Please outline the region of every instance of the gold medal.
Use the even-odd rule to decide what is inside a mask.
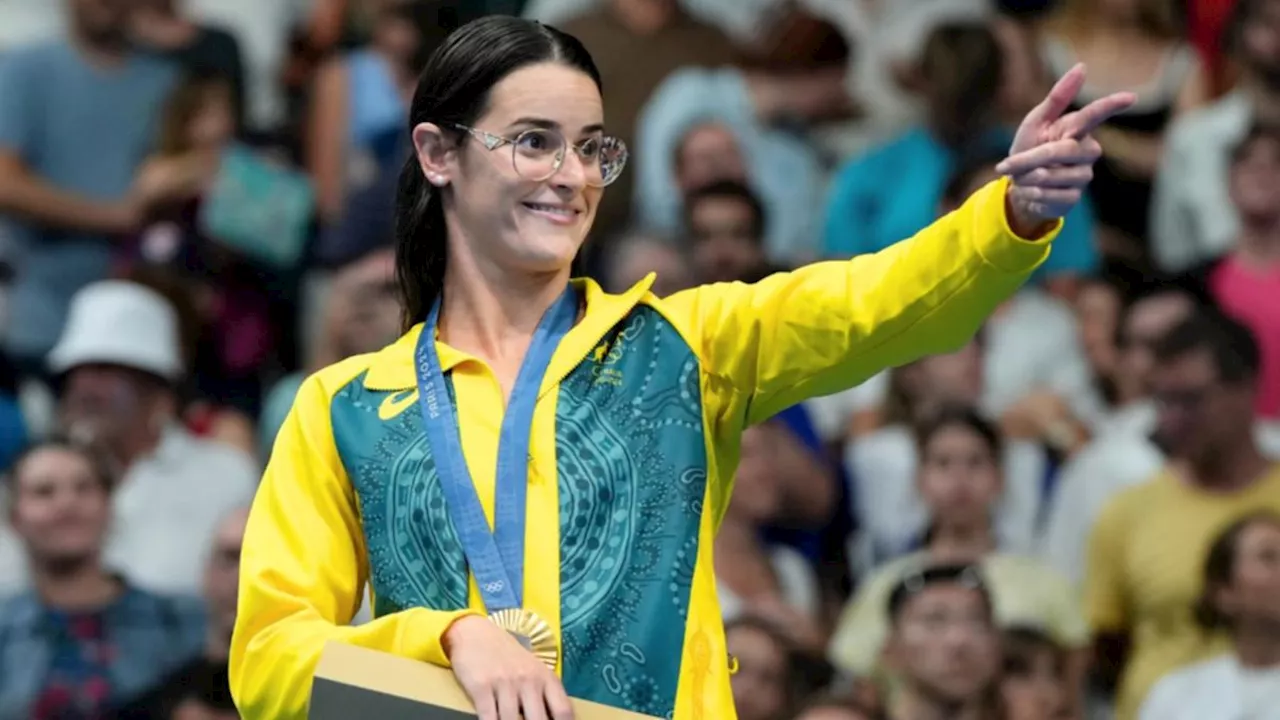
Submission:
[[[556,636],[550,625],[530,610],[518,608],[510,608],[489,614],[490,621],[507,632],[549,668],[554,671],[557,665],[559,652]]]

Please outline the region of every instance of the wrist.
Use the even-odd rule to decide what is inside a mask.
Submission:
[[[446,658],[452,658],[452,652],[460,637],[465,636],[469,629],[477,622],[489,623],[488,619],[480,615],[469,613],[460,616],[450,623],[441,636],[441,648]]]
[[[1054,228],[1055,221],[1035,216],[1030,217],[1024,214],[1013,201],[1009,193],[1012,187],[1011,182],[1006,190],[1004,206],[1006,221],[1013,234],[1020,239],[1028,241],[1034,241],[1042,239]]]

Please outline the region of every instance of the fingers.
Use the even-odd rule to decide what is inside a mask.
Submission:
[[[1032,119],[1039,123],[1051,124],[1057,121],[1070,106],[1083,86],[1085,79],[1085,66],[1079,62],[1060,78],[1051,89],[1045,99],[1030,112],[1028,119]]]
[[[1048,188],[1068,188],[1081,187],[1088,184],[1093,179],[1093,170],[1091,165],[1062,165],[1064,166],[1038,168],[1022,175],[1014,176],[1013,180],[1017,184],[1023,186],[1034,186]]]
[[[519,698],[524,720],[548,720],[547,708],[545,697],[545,683],[531,680],[521,684]]]
[[[568,695],[559,679],[553,675],[545,687],[545,701],[551,720],[573,720],[573,709]]]
[[[475,707],[479,720],[499,720],[499,712],[494,691],[488,685],[475,688],[464,687],[472,701]]]
[[[1133,105],[1137,96],[1130,92],[1118,92],[1094,101],[1077,111],[1070,113],[1058,120],[1051,136],[1066,138],[1080,138],[1085,137],[1110,118],[1126,110]]]
[[[1034,186],[1010,186],[1009,193],[1013,199],[1024,201],[1029,204],[1035,204],[1045,206],[1068,206],[1076,204],[1082,197],[1082,188],[1049,188]]]
[[[498,711],[497,720],[521,720],[522,716],[521,709],[521,687],[523,683],[512,678],[506,678],[496,684],[495,692]]]
[[[1101,147],[1089,137],[1084,140],[1068,138],[1043,144],[1007,158],[997,165],[996,171],[1003,175],[1020,176],[1039,168],[1057,165],[1088,165],[1096,161],[1101,156]]]

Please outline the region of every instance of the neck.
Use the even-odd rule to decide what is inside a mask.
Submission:
[[[1245,432],[1246,436],[1238,447],[1225,448],[1209,457],[1192,461],[1189,468],[1193,475],[1195,484],[1210,489],[1222,491],[1233,491],[1243,489],[1251,485],[1264,473],[1271,463],[1258,449],[1253,441],[1251,433]]]
[[[128,54],[128,42],[123,36],[115,37],[98,36],[94,37],[82,31],[72,30],[72,42],[75,47],[88,58],[91,63],[104,66],[112,66],[117,65],[125,60]]]
[[[980,703],[976,702],[956,705],[927,697],[922,693],[906,689],[900,697],[892,714],[893,720],[983,720]]]
[[[33,568],[33,585],[37,593],[46,605],[60,610],[71,611],[94,609],[102,606],[118,595],[121,588],[119,581],[104,571],[97,555],[72,561],[43,563]]]
[[[1271,267],[1280,261],[1280,213],[1268,217],[1255,219],[1244,218],[1237,242],[1237,254],[1251,265],[1263,267]]]
[[[163,430],[143,427],[130,437],[126,438],[111,450],[112,456],[116,462],[121,475],[127,472],[135,462],[154,453],[161,441]]]
[[[941,523],[935,526],[928,550],[934,555],[949,558],[959,558],[974,560],[996,549],[996,542],[989,522],[981,523],[959,523],[947,524]]]
[[[222,662],[228,660],[233,628],[217,622],[210,622],[206,635],[204,657],[209,660]]]
[[[1235,653],[1241,666],[1252,669],[1271,669],[1280,666],[1280,627],[1274,622],[1262,622],[1260,623],[1240,623],[1234,633],[1234,641]]]
[[[476,354],[487,360],[511,359],[512,354],[522,357],[542,317],[564,290],[569,280],[570,269],[540,274],[514,273],[455,252],[451,256],[443,285],[444,302],[439,320],[440,334],[455,348]]]

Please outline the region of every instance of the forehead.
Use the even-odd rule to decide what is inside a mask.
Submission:
[[[1238,549],[1246,551],[1253,550],[1255,551],[1264,547],[1269,547],[1280,543],[1280,525],[1274,522],[1261,521],[1253,523],[1241,533],[1238,544]]]
[[[47,447],[31,453],[21,464],[21,472],[14,477],[20,484],[37,479],[47,479],[71,474],[77,476],[92,475],[92,469],[88,461],[78,453],[64,448],[54,447]]]
[[[553,122],[568,134],[575,134],[590,126],[603,124],[603,108],[601,96],[595,83],[589,76],[577,69],[558,63],[547,62],[525,66],[509,74],[494,86],[490,94],[488,108],[481,120],[488,130],[507,128],[521,120],[530,119]]]
[[[699,199],[690,209],[690,214],[696,219],[700,217],[705,220],[725,219],[726,215],[733,220],[750,219],[753,215],[752,209],[744,198],[726,195],[711,195]]]
[[[1196,349],[1157,365],[1155,372],[1155,383],[1162,385],[1174,385],[1188,383],[1204,383],[1216,380],[1217,374],[1212,358],[1208,350],[1202,349]]]
[[[1125,325],[1129,330],[1141,332],[1145,331],[1155,333],[1162,332],[1176,323],[1190,310],[1191,302],[1183,295],[1167,294],[1141,300],[1135,303],[1127,316]]]
[[[954,583],[938,583],[925,588],[909,599],[903,608],[902,617],[909,617],[915,615],[942,612],[973,613],[986,613],[986,603],[980,591]]]

